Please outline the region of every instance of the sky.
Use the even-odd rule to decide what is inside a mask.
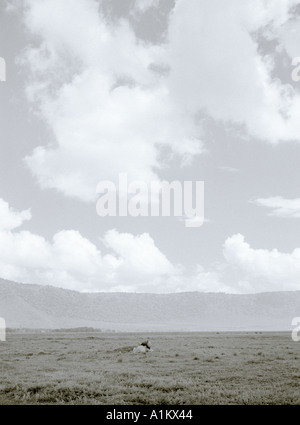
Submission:
[[[0,277],[18,282],[48,285],[85,292],[136,292],[163,293],[188,291],[242,293],[300,290],[300,245],[299,230],[300,208],[300,82],[292,78],[294,58],[300,57],[300,0],[103,0],[2,0],[0,4],[0,56],[6,61],[6,81],[0,84]],[[102,181],[118,182],[119,173],[126,173],[129,181],[205,181],[204,224],[199,227],[186,227],[182,217],[100,217],[96,210],[98,183]]]

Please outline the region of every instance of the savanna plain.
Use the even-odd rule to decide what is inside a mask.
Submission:
[[[289,332],[272,333],[268,332],[196,333],[105,333],[97,331],[81,332],[69,331],[52,332],[8,333],[6,341],[0,343],[0,405],[13,404],[55,404],[152,405],[257,404],[300,404],[300,342],[294,342]],[[153,349],[147,353],[133,354],[132,349],[146,338],[150,337]]]

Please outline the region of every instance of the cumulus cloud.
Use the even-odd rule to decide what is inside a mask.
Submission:
[[[176,101],[184,104],[191,114],[203,110],[216,120],[227,122],[243,127],[250,135],[272,143],[294,139],[299,140],[299,121],[298,116],[300,97],[289,84],[285,84],[271,76],[274,69],[274,58],[278,53],[278,49],[266,56],[260,53],[258,40],[255,34],[259,31],[272,33],[272,37],[278,39],[278,45],[282,47],[283,35],[288,30],[291,8],[300,2],[297,0],[284,2],[280,1],[247,0],[242,2],[238,0],[229,0],[223,7],[218,0],[190,1],[178,0],[170,21],[168,53],[171,72],[169,81],[170,89]],[[279,31],[282,39],[280,45]]]
[[[254,204],[268,208],[271,210],[268,215],[277,217],[286,218],[300,218],[300,198],[292,199],[288,199],[278,196],[277,197],[261,198],[252,201]]]
[[[54,234],[51,240],[47,240],[43,237],[34,233],[20,229],[25,220],[31,220],[31,215],[28,210],[22,211],[13,210],[4,200],[0,199],[0,262],[1,278],[27,283],[47,284],[69,289],[92,292],[107,291],[146,292],[164,293],[169,292],[196,291],[212,292],[229,291],[230,287],[222,283],[221,274],[217,271],[209,271],[198,265],[193,271],[188,271],[180,264],[173,265],[164,253],[160,251],[149,234],[133,235],[129,233],[121,233],[114,229],[107,231],[98,243],[106,252],[105,254],[94,244],[75,230],[63,230]]]
[[[26,49],[19,61],[23,66],[27,66],[31,77],[27,89],[28,98],[52,132],[54,140],[36,149],[24,159],[42,188],[56,188],[67,196],[76,197],[84,201],[94,200],[96,184],[101,180],[116,180],[118,173],[126,172],[130,179],[157,180],[155,169],[159,169],[161,165],[158,156],[160,147],[167,145],[176,153],[187,161],[202,151],[202,144],[199,138],[199,131],[192,117],[187,115],[173,103],[159,73],[153,69],[163,61],[163,48],[139,41],[127,21],[107,22],[98,9],[98,2],[91,0],[43,0],[39,2],[26,0],[25,25],[37,41]]]
[[[31,214],[30,210],[26,210],[19,212],[10,207],[9,204],[2,199],[0,199],[0,218],[1,216],[0,225],[0,231],[8,231],[18,227],[22,225],[24,221],[32,219],[31,218]]]
[[[30,211],[15,211],[4,201],[0,198],[0,269],[2,278],[27,283],[47,284],[73,290],[93,292],[105,291],[148,292],[161,293],[191,291],[236,293],[248,293],[281,290],[300,290],[300,247],[289,253],[283,253],[277,250],[252,249],[242,234],[236,234],[226,239],[223,248],[224,261],[206,268],[199,264],[190,270],[179,264],[174,264],[158,248],[149,234],[134,235],[129,233],[121,233],[114,229],[106,232],[97,246],[75,230],[63,230],[54,234],[50,241],[41,236],[20,228],[24,222],[31,219]]]
[[[237,269],[240,273],[240,278],[246,290],[253,292],[258,292],[280,290],[300,290],[300,248],[296,248],[290,253],[285,253],[281,252],[276,249],[271,250],[263,249],[253,249],[245,240],[244,236],[239,233],[228,238],[224,243],[223,252],[225,258],[229,265]]]
[[[101,250],[78,232],[74,230],[63,230],[56,233],[50,242],[41,236],[28,231],[18,229],[25,220],[30,220],[31,216],[29,211],[15,211],[4,201],[0,198],[0,263],[1,277],[8,279],[30,283],[47,284],[82,291],[142,291],[154,289],[163,293],[163,281],[181,273],[181,266],[174,266],[157,247],[148,233],[136,236],[114,230],[107,231],[102,239],[102,244],[109,253],[103,255]]]
[[[204,151],[201,126],[197,118],[203,110],[214,119],[238,126],[252,136],[274,143],[299,138],[300,123],[298,117],[300,97],[292,86],[273,77],[275,58],[283,48],[290,54],[294,51],[290,41],[300,23],[290,13],[300,0],[244,0],[229,0],[223,5],[217,0],[178,0],[169,17],[167,41],[161,45],[146,43],[137,37],[129,19],[109,20],[104,17],[96,0],[40,0],[25,0],[24,24],[33,38],[18,63],[27,67],[30,78],[27,88],[28,99],[49,127],[53,138],[37,148],[24,159],[42,188],[55,188],[65,195],[85,201],[95,201],[95,187],[100,180],[116,180],[118,172],[126,172],[130,179],[157,180],[158,170],[164,166],[159,154],[160,147],[167,146],[182,159],[181,164],[189,166],[193,158]],[[264,56],[259,49],[258,30],[267,38],[276,40],[278,49]],[[134,10],[144,11],[159,3],[145,0],[135,3]],[[168,70],[162,74],[159,69]]]

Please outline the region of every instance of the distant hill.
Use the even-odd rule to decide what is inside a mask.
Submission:
[[[300,317],[300,291],[288,292],[275,292],[243,295],[193,292],[166,294],[110,293],[84,293],[48,286],[16,283],[0,279],[0,316],[6,320],[7,327],[14,328],[42,328],[47,329],[85,327],[101,328],[103,330],[130,331],[224,331],[259,330],[290,330],[293,317]]]

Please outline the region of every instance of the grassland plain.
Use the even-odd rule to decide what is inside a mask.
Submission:
[[[257,404],[300,404],[300,343],[294,342],[289,332],[275,333],[248,332],[242,333],[151,333],[146,335],[150,337],[153,345],[153,351],[146,354],[132,354],[132,348],[140,343],[145,335],[126,333],[74,332],[18,333],[8,333],[6,342],[0,342],[0,404],[82,404],[149,405]]]

